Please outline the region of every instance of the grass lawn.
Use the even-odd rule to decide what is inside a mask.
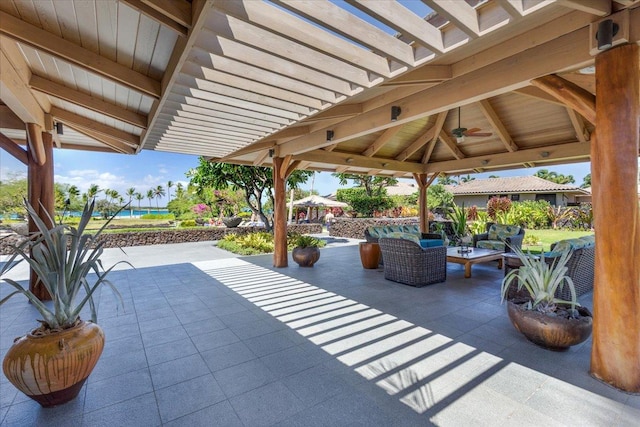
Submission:
[[[537,237],[541,243],[544,251],[550,251],[550,245],[560,240],[575,238],[579,238],[579,237],[593,234],[593,231],[576,231],[561,229],[549,229],[533,230],[527,229],[525,233],[525,239],[529,234]],[[531,252],[538,252],[540,245],[531,245]],[[525,251],[529,248],[523,244],[523,248]]]

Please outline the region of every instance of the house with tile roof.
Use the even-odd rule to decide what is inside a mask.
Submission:
[[[580,187],[573,185],[559,184],[534,176],[520,176],[518,177],[506,177],[482,179],[477,179],[456,185],[446,185],[445,188],[454,195],[454,202],[458,205],[473,206],[484,207],[489,199],[494,196],[507,197],[513,201],[538,200],[545,200],[554,206],[567,206],[579,204],[582,198],[591,194]]]

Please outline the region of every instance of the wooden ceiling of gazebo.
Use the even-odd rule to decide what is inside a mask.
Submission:
[[[48,132],[62,122],[63,134],[52,132],[56,146],[134,154],[145,149],[194,154],[241,164],[270,165],[272,156],[288,157],[300,168],[328,171],[404,176],[414,173],[465,173],[589,160],[593,118],[585,117],[540,89],[549,83],[535,80],[554,74],[584,90],[586,95],[595,95],[595,77],[592,70],[595,39],[591,25],[608,16],[622,25],[613,42],[640,40],[640,2],[636,0],[502,0],[344,1],[270,1],[158,0],[53,1],[7,0],[0,2],[1,94],[0,148],[26,142],[25,123],[35,123]],[[458,136],[457,128],[478,129]],[[392,108],[400,113],[392,119]]]

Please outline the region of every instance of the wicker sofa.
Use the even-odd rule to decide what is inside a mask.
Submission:
[[[420,245],[423,247],[438,246],[443,246],[443,239],[441,235],[436,233],[421,233],[418,224],[401,224],[399,225],[371,226],[365,229],[364,234],[366,241],[377,243],[381,237],[400,237],[402,232],[403,233],[414,235],[420,240]]]
[[[521,248],[525,233],[524,228],[517,226],[491,223],[487,223],[486,227],[487,232],[479,234],[473,236],[473,247],[497,250],[501,250],[505,252],[512,252],[512,248]]]
[[[443,246],[430,247],[424,248],[414,241],[402,238],[381,237],[378,242],[380,246],[382,256],[385,260],[384,271],[385,279],[417,287],[446,281],[446,257],[447,249]]]
[[[567,264],[568,269],[567,274],[573,281],[577,296],[593,291],[594,277],[595,253],[595,235],[590,235],[575,239],[561,240],[551,245],[551,251],[545,254],[545,262],[552,263],[565,251],[572,251]],[[571,295],[568,287],[565,286],[562,291],[556,294],[557,298],[570,299]]]

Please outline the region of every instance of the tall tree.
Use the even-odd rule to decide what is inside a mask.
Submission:
[[[460,182],[465,183],[475,180],[476,178],[471,176],[469,173],[467,176],[464,176],[460,178]]]
[[[583,178],[583,182],[580,187],[583,188],[591,187],[591,173],[589,173]]]
[[[167,192],[168,202],[172,201],[171,200],[171,189],[174,185],[173,181],[169,180],[167,183]]]
[[[437,183],[443,185],[456,185],[459,183],[451,176],[439,176],[438,179]]]
[[[534,174],[534,176],[556,183],[561,184],[566,184],[575,183],[575,178],[571,175],[566,175],[560,174],[554,171],[550,171],[546,169],[541,169]]]
[[[131,201],[136,194],[136,189],[132,187],[128,187],[130,188],[127,188],[127,193],[126,193],[129,198],[129,218],[133,218],[133,206],[131,205]]]
[[[187,176],[190,180],[190,184],[194,187],[198,196],[206,197],[211,188],[221,190],[230,187],[234,190],[242,190],[246,201],[250,209],[261,218],[269,232],[272,228],[272,223],[267,216],[264,209],[263,197],[267,197],[272,206],[275,205],[273,190],[273,172],[271,168],[208,162],[204,157],[200,157],[198,166],[188,171]],[[287,182],[291,188],[305,182],[312,173],[307,171],[293,171]]]
[[[98,185],[96,184],[90,184],[90,185],[86,193],[85,192],[86,197],[86,201],[90,202],[102,191]]]
[[[154,197],[156,198],[156,202],[158,210],[159,210],[159,199],[165,196],[165,192],[164,188],[160,185],[159,185],[153,190],[154,192]]]
[[[134,196],[135,198],[138,202],[138,211],[141,211],[141,200],[145,199],[144,198],[144,197],[141,193],[137,192],[136,192]]]
[[[334,173],[333,176],[338,178],[340,185],[347,185],[349,180],[353,181],[356,186],[364,188],[366,195],[370,197],[385,196],[386,194],[386,187],[397,184],[398,180],[392,177],[384,177],[368,175],[341,173]]]
[[[150,213],[150,207],[155,196],[154,190],[153,189],[149,189],[146,194],[146,196],[149,201],[148,214]]]

